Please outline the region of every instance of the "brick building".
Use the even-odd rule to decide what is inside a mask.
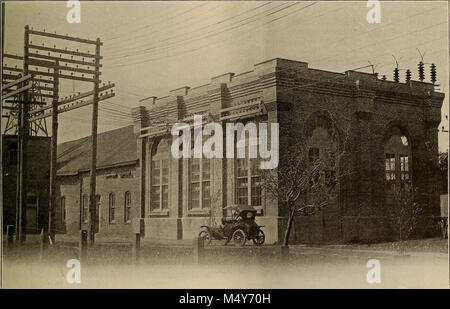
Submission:
[[[229,73],[214,77],[208,84],[194,88],[184,87],[173,90],[168,96],[160,98],[150,97],[141,101],[143,105],[132,110],[134,125],[99,134],[98,139],[98,164],[97,187],[99,214],[99,235],[129,236],[138,231],[147,238],[174,239],[189,239],[198,234],[201,225],[217,222],[226,214],[222,207],[234,204],[249,204],[258,209],[257,222],[264,227],[267,244],[282,241],[288,211],[278,202],[265,193],[261,185],[261,174],[253,159],[175,159],[169,150],[175,137],[170,134],[171,123],[180,122],[192,123],[193,115],[203,115],[204,119],[224,124],[230,122],[253,122],[280,123],[280,143],[289,136],[298,135],[308,142],[308,156],[320,156],[331,151],[341,153],[336,163],[336,173],[344,173],[332,203],[313,216],[295,218],[291,241],[299,243],[337,243],[357,241],[366,242],[389,240],[394,233],[386,218],[394,187],[414,185],[420,192],[420,202],[425,208],[417,237],[437,233],[434,222],[439,213],[440,177],[438,167],[437,128],[441,119],[441,107],[445,95],[434,91],[434,84],[412,81],[401,83],[378,79],[376,75],[352,71],[337,73],[308,68],[307,63],[277,58],[257,64],[252,71],[239,74]],[[59,231],[76,235],[80,229],[87,229],[87,216],[89,189],[90,141],[88,137],[59,145],[58,152],[59,205],[58,209]],[[284,149],[280,149],[280,164],[284,164],[283,153]]]
[[[287,214],[279,202],[269,198],[261,187],[261,174],[250,159],[174,159],[169,151],[173,138],[170,134],[170,124],[177,122],[191,122],[195,113],[216,122],[255,122],[280,123],[280,140],[293,133],[303,136],[309,146],[309,155],[320,155],[329,149],[344,152],[337,164],[339,173],[343,170],[351,171],[341,182],[334,202],[316,215],[296,218],[291,239],[295,242],[318,243],[336,243],[354,241],[379,241],[389,239],[392,235],[386,216],[394,186],[413,185],[419,189],[421,201],[425,208],[420,236],[433,234],[433,217],[439,215],[439,200],[440,180],[437,168],[438,153],[437,127],[441,120],[441,111],[444,95],[434,91],[434,84],[414,81],[399,83],[380,79],[374,74],[348,71],[343,74],[308,68],[307,63],[277,58],[257,64],[252,71],[239,74],[228,73],[212,78],[209,84],[193,88],[184,87],[173,90],[168,96],[160,98],[150,97],[142,101],[143,105],[133,110],[137,148],[136,182],[136,216],[133,227],[150,238],[181,239],[195,237],[200,226],[213,220],[219,222],[224,213],[222,206],[238,203],[252,204],[259,210],[258,223],[264,226],[267,243],[279,242],[282,238]],[[280,164],[283,164],[283,149],[280,149]]]
[[[133,130],[133,126],[129,126],[99,134],[97,143],[98,147],[97,158],[97,212],[99,216],[98,236],[121,236],[132,235],[131,223],[133,217],[137,217],[138,193],[139,184],[136,172],[137,163],[136,156],[136,140]],[[68,142],[58,145],[58,164],[57,179],[58,183],[57,202],[58,206],[56,210],[57,223],[56,228],[59,233],[65,233],[78,236],[80,229],[88,230],[90,181],[91,137],[86,137],[81,139]]]
[[[26,225],[26,233],[37,233],[44,227],[48,212],[49,194],[49,176],[50,164],[49,160],[50,150],[50,138],[46,137],[30,136],[28,144],[27,190]],[[5,233],[7,225],[11,225],[16,226],[16,211],[17,177],[18,153],[19,145],[16,135],[2,135],[2,161],[3,207],[3,230]]]

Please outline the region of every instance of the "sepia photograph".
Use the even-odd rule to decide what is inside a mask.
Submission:
[[[315,289],[450,289],[448,221],[449,77],[449,1],[368,1],[2,1],[1,80],[1,289],[182,289],[170,297],[173,304],[193,304],[214,307],[225,304],[277,304],[276,290]],[[226,289],[243,289],[238,294]]]

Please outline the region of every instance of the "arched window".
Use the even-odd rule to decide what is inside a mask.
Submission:
[[[124,222],[127,223],[131,222],[131,193],[128,191],[126,191],[124,197]]]
[[[320,126],[315,128],[312,132],[311,136],[309,137],[307,146],[308,150],[308,160],[310,164],[314,164],[318,159],[322,160],[327,163],[324,180],[326,184],[333,185],[335,181],[336,175],[335,166],[336,162],[336,144],[334,140],[330,134],[329,130],[322,126]]]
[[[163,139],[158,144],[155,151],[152,156],[151,169],[151,183],[150,206],[150,211],[156,211],[167,210],[169,205],[168,201],[169,197],[169,172],[170,154],[170,150],[169,143]]]
[[[387,190],[393,190],[398,187],[403,188],[408,188],[411,178],[410,174],[411,168],[411,150],[410,143],[407,137],[398,127],[394,127],[391,131],[391,135],[384,145],[385,159],[385,179]]]
[[[110,193],[109,196],[109,223],[115,223],[115,195],[114,193]]]
[[[88,196],[87,194],[83,194],[82,199],[81,216],[83,223],[88,223],[88,204],[89,206]]]
[[[66,219],[66,206],[65,204],[66,200],[64,196],[63,195],[60,199],[60,205],[61,215],[61,219],[62,223],[65,223]]]

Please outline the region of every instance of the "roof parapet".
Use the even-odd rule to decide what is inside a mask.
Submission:
[[[189,86],[185,86],[183,87],[177,88],[170,91],[170,94],[173,96],[187,96],[190,88]]]
[[[227,73],[216,76],[211,78],[211,84],[217,84],[226,83],[230,83],[232,80],[235,74],[236,73],[231,73]]]
[[[144,103],[149,103],[153,105],[156,103],[157,97],[155,96],[152,96],[139,100],[139,102]]]

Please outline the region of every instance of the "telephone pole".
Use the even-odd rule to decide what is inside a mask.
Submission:
[[[97,38],[95,52],[95,61],[96,67],[95,65],[93,100],[92,125],[92,139],[90,179],[90,203],[89,207],[90,213],[90,245],[94,244],[95,240],[95,235],[97,231],[98,211],[97,201],[96,194],[96,177],[97,155],[97,139],[98,119],[98,115],[99,73],[100,49],[100,40],[101,39]]]
[[[26,222],[27,178],[27,172],[28,140],[30,128],[29,127],[29,108],[30,100],[29,93],[25,92],[23,96],[24,98],[22,103],[19,108],[21,112],[20,119],[21,126],[19,130],[19,172],[18,176],[19,192],[18,196],[19,200],[18,206],[19,214],[19,220],[17,238],[20,243],[24,243],[26,239]],[[28,55],[29,33],[29,25],[25,26],[24,41],[23,74],[28,76],[29,70],[28,63],[29,59]]]
[[[89,225],[81,228],[88,230],[91,237],[91,244],[95,239],[95,235],[98,231],[98,214],[96,190],[97,138],[98,106],[99,102],[115,96],[112,89],[115,84],[109,83],[100,87],[101,66],[100,47],[103,43],[99,39],[93,40],[43,31],[35,30],[25,26],[24,56],[4,54],[8,59],[23,61],[23,69],[2,65],[2,68],[19,74],[10,74],[2,79],[14,81],[5,87],[11,88],[33,77],[33,85],[24,85],[4,95],[2,90],[3,98],[22,95],[23,91],[33,88],[29,93],[24,93],[20,101],[11,102],[20,105],[16,109],[18,115],[10,114],[5,115],[8,119],[6,131],[18,128],[19,154],[17,178],[17,239],[23,242],[25,238],[26,218],[26,202],[27,148],[29,135],[37,135],[41,132],[48,136],[46,125],[42,126],[41,122],[48,117],[52,117],[52,131],[50,157],[50,185],[48,214],[45,221],[46,239],[49,234],[51,241],[55,240],[56,229],[58,225],[56,221],[57,198],[56,181],[57,164],[58,114],[93,104],[92,123],[92,153],[90,179]],[[59,88],[61,79],[93,83],[93,90],[75,95],[59,100]],[[95,46],[95,54],[90,50],[82,51],[65,47],[57,47],[56,44],[69,42],[68,41],[91,46]],[[38,40],[50,39],[57,42],[52,47],[30,41],[30,36]],[[53,99],[51,105],[45,104],[45,98]],[[15,108],[8,106],[10,110]],[[38,96],[41,100],[37,101]]]
[[[59,78],[58,76],[59,72],[59,61],[56,61],[55,64],[53,78],[53,90],[52,113],[52,135],[51,139],[50,164],[50,179],[49,202],[48,231],[51,241],[55,243],[55,226],[56,195],[56,185],[57,163],[57,154],[58,132],[58,108]]]

